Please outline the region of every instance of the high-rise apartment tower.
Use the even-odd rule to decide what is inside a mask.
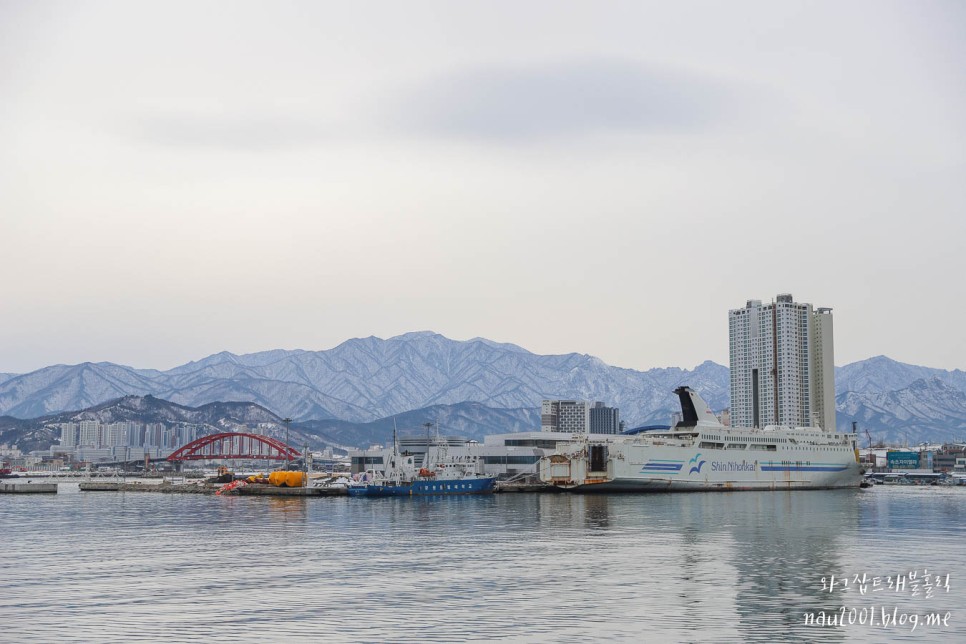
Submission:
[[[739,427],[764,427],[768,425],[783,425],[793,427],[816,425],[833,432],[836,428],[835,415],[832,310],[828,308],[813,309],[812,304],[796,303],[790,294],[780,294],[773,303],[765,305],[759,300],[749,300],[744,308],[729,311],[729,345],[730,363],[731,425]]]

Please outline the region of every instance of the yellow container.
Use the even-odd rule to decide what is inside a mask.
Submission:
[[[297,471],[277,471],[269,473],[269,484],[280,487],[304,487],[306,484],[305,473]]]

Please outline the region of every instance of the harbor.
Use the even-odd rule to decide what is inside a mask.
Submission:
[[[180,483],[166,481],[159,484],[144,484],[138,481],[124,482],[115,482],[98,481],[94,482],[80,482],[79,489],[83,492],[120,492],[182,494],[214,494],[224,486],[200,481]],[[348,496],[348,487],[342,486],[282,487],[266,485],[245,485],[234,489],[230,492],[239,496],[284,497],[327,497]],[[496,485],[492,493],[535,493],[552,491],[550,486],[542,484],[509,483],[505,485]],[[56,493],[57,484],[46,484],[45,487]]]
[[[19,518],[5,525],[0,606],[6,617],[5,636],[12,641],[192,641],[200,637],[238,641],[304,641],[306,630],[330,633],[329,642],[457,642],[477,639],[481,628],[495,641],[561,641],[560,628],[589,641],[631,641],[646,628],[649,641],[817,641],[815,627],[805,626],[800,615],[829,602],[821,592],[822,576],[853,574],[886,575],[899,568],[952,574],[951,589],[926,600],[893,593],[888,597],[900,610],[961,611],[962,594],[957,582],[966,576],[959,546],[966,530],[963,488],[886,487],[864,490],[666,494],[502,494],[443,497],[363,499],[278,496],[221,498],[210,494],[78,492],[77,484],[62,483],[60,495],[3,496],[3,511]],[[72,621],[43,619],[64,602],[85,618]],[[701,618],[681,624],[679,594],[685,594]],[[868,641],[857,628],[835,636],[837,641]],[[102,610],[106,602],[117,612],[105,622]],[[592,593],[572,578],[594,580]],[[562,606],[574,609],[573,619],[561,620]],[[766,554],[772,557],[766,567],[755,562]],[[396,602],[390,612],[383,600],[389,596]],[[956,641],[956,633],[946,630],[946,641]]]
[[[114,492],[127,493],[215,495],[224,488],[226,484],[210,482],[204,479],[187,479],[183,477],[151,478],[123,477],[118,480],[78,480],[61,476],[53,482],[37,483],[33,478],[24,478],[22,482],[15,478],[0,483],[0,494],[57,494],[61,485],[76,486],[80,492],[91,493]],[[262,484],[247,484],[222,493],[243,496],[274,497],[336,497],[349,495],[347,485],[315,485],[291,487]],[[553,491],[551,487],[544,484],[514,481],[503,483],[497,482],[492,493],[539,493]]]
[[[20,482],[8,479],[0,484],[0,494],[57,494],[60,486],[65,485],[85,493],[119,492],[124,493],[173,494],[301,498],[316,497],[334,497],[351,496],[347,485],[311,484],[307,486],[290,487],[261,484],[240,485],[228,490],[224,489],[226,484],[210,482],[204,479],[186,479],[182,477],[156,478],[140,478],[131,476],[114,480],[86,479],[79,481],[75,478],[61,477],[53,482],[37,483],[33,477]],[[966,490],[966,476],[957,474],[912,472],[881,472],[864,474],[861,487],[867,489],[882,486],[941,487],[957,487]],[[560,489],[546,483],[529,481],[496,481],[490,492],[494,494],[531,494],[560,493]],[[652,490],[651,493],[663,493],[665,490]],[[608,493],[605,489],[596,494]],[[739,491],[724,489],[715,491]],[[611,494],[623,494],[620,490]],[[442,495],[425,494],[430,497]],[[772,491],[776,488],[765,488]]]
[[[966,643],[966,299],[956,295],[966,266],[965,0],[858,2],[378,2],[0,2],[0,227],[4,274],[0,321],[0,644],[311,644],[739,644]]]

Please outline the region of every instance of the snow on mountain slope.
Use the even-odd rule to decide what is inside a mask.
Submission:
[[[949,371],[901,363],[881,355],[835,369],[836,394],[850,391],[859,392],[883,392],[904,389],[917,380],[939,379],[954,389],[966,391],[966,372],[959,370]]]
[[[729,369],[708,360],[691,370],[672,367],[640,371],[610,366],[597,358],[585,354],[537,355],[517,346],[483,339],[456,341],[426,330],[384,339],[373,337],[352,339],[325,351],[277,350],[243,355],[221,352],[167,371],[142,370],[106,363],[54,366],[0,380],[0,413],[26,419],[67,409],[80,409],[129,394],[150,394],[192,407],[216,401],[256,402],[277,414],[299,420],[332,418],[362,424],[438,405],[478,404],[488,409],[537,409],[544,398],[599,400],[621,409],[621,417],[631,426],[648,423],[666,423],[678,405],[672,389],[685,383],[700,393],[716,411],[729,406]],[[847,426],[847,419],[860,418],[863,426],[888,432],[908,420],[940,427],[946,418],[954,430],[958,396],[966,390],[966,373],[903,364],[881,356],[836,369],[840,427]],[[945,389],[911,387],[916,381],[943,382]],[[930,422],[927,409],[951,412]]]
[[[867,427],[876,441],[880,439],[890,443],[905,443],[916,445],[921,442],[952,441],[966,441],[966,393],[948,385],[938,378],[927,379],[919,379],[900,390],[884,392],[849,392],[838,395],[836,400],[840,427],[847,426],[850,421],[858,421],[860,430]]]

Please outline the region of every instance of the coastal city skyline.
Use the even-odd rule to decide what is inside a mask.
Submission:
[[[966,84],[963,0],[856,0],[833,2],[598,0],[335,2],[331,0],[0,0],[0,517],[0,640],[14,642],[469,642],[964,641],[966,495],[966,302],[957,286],[966,268]]]
[[[279,348],[325,350],[353,337],[388,337],[427,328],[457,339],[485,337],[543,354],[587,353],[616,366],[638,369],[728,361],[723,316],[753,293],[788,293],[835,309],[838,364],[884,354],[904,362],[948,369],[966,366],[966,346],[951,341],[966,321],[966,303],[951,295],[946,277],[961,275],[966,135],[961,77],[963,8],[956,2],[811,4],[748,2],[742,10],[717,3],[528,3],[523,6],[434,2],[361,6],[324,3],[201,5],[194,3],[0,2],[0,229],[9,276],[5,282],[0,372],[24,373],[52,364],[106,361],[161,370],[223,350],[241,354]]]

